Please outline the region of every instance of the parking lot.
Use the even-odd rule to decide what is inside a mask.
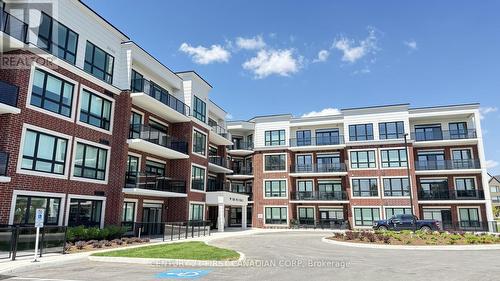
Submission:
[[[365,249],[327,244],[320,240],[329,233],[309,232],[283,232],[250,235],[229,238],[213,241],[213,245],[237,250],[246,254],[246,262],[239,267],[183,267],[147,266],[143,265],[93,262],[84,259],[65,264],[29,270],[19,270],[8,276],[0,277],[6,280],[93,280],[173,280],[182,277],[201,280],[367,280],[499,280],[500,268],[498,261],[500,251],[495,250],[481,251],[424,251]]]

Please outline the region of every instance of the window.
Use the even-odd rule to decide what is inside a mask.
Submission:
[[[475,197],[479,194],[477,194],[476,186],[474,178],[456,178],[455,181],[455,188],[457,193],[457,197]]]
[[[61,202],[60,198],[41,197],[35,196],[23,196],[17,195],[14,210],[14,219],[13,224],[18,225],[34,225],[35,221],[35,217],[36,209],[40,208],[45,209],[44,225],[58,225]]]
[[[87,41],[86,45],[86,49],[84,67],[85,71],[91,74],[95,77],[104,81],[112,85],[113,79],[114,61],[114,57],[104,51],[100,48],[96,46],[91,42]]]
[[[312,155],[311,155],[307,154],[309,155],[297,155],[296,158],[296,172],[308,172],[312,171],[313,167],[312,162]]]
[[[146,163],[145,170],[147,174],[156,175],[161,177],[165,176],[166,165],[163,163],[161,163],[149,160],[146,160]]]
[[[320,223],[327,223],[331,220],[344,220],[344,210],[341,208],[321,208],[320,210],[319,208],[320,219]]]
[[[74,85],[48,73],[39,69],[35,69],[34,73],[31,97],[30,104],[37,107],[68,117],[70,117],[72,112],[73,93]]]
[[[41,15],[41,20],[38,31],[38,37],[37,46],[74,65],[76,60],[76,56],[78,40],[78,34],[64,25],[55,20],[48,15],[42,12]]]
[[[448,185],[448,181],[445,179],[420,179],[419,199],[449,199],[449,194],[450,196]]]
[[[374,179],[352,179],[352,187],[353,197],[377,197],[378,195],[378,188],[377,179],[372,178]]]
[[[356,169],[371,168],[375,168],[376,166],[375,151],[350,151],[351,168]]]
[[[132,93],[136,93],[143,92],[144,90],[144,79],[143,75],[138,72],[134,70],[132,70],[131,77],[131,87],[130,85],[131,91]]]
[[[122,222],[134,222],[135,218],[135,209],[136,203],[134,202],[125,202],[123,203],[122,218]]]
[[[297,191],[300,192],[312,192],[313,190],[313,181],[311,180],[300,180],[302,181],[297,181]]]
[[[381,140],[384,139],[396,139],[403,138],[404,136],[404,124],[403,120],[398,122],[391,122],[379,123],[379,137]]]
[[[302,130],[296,132],[296,145],[299,146],[307,146],[311,145],[311,131],[309,130]]]
[[[287,208],[285,207],[265,207],[265,223],[268,224],[287,224]]]
[[[317,160],[316,158],[317,166],[317,172],[335,172],[340,171],[342,170],[342,166],[340,162],[340,154],[336,153],[337,154],[321,154],[317,155]]]
[[[265,146],[276,146],[285,145],[285,130],[274,130],[270,131],[265,131]]]
[[[449,129],[450,139],[463,139],[468,138],[469,133],[468,135],[467,123],[465,122],[457,122],[453,123],[449,123]]]
[[[417,158],[418,160],[416,164],[416,169],[419,170],[428,170],[445,169],[446,165],[444,152],[442,151],[418,151]]]
[[[440,124],[433,124],[431,125],[415,125],[415,140],[418,141],[423,141],[442,140],[443,138],[442,130]]]
[[[142,115],[133,111],[132,110],[130,124],[131,125],[129,134],[130,136],[128,137],[134,139],[136,138],[140,138],[142,126]]]
[[[203,217],[204,211],[204,205],[202,204],[191,204],[190,207],[190,220],[198,221],[203,220],[204,216]]]
[[[411,216],[411,208],[386,208],[385,210],[386,214],[386,218],[388,219],[393,217],[397,215],[406,214],[410,214]]]
[[[310,207],[299,207],[298,210],[298,219],[300,224],[314,224],[314,208]]]
[[[389,150],[381,150],[381,156],[382,166],[383,168],[402,167],[407,167],[408,163],[406,150],[404,149],[393,149]]]
[[[126,184],[135,185],[137,182],[138,175],[139,169],[139,158],[135,156],[131,155],[128,155],[127,162],[126,180]]]
[[[193,153],[196,153],[205,156],[206,154],[206,135],[196,130],[194,130],[193,137]]]
[[[472,151],[469,149],[455,149],[457,150],[452,150],[452,158],[453,168],[456,169],[465,169],[474,168],[474,164],[472,161]]]
[[[75,159],[74,171],[73,175],[76,177],[88,178],[89,179],[105,180],[106,176],[107,154],[108,151],[105,149],[90,145],[81,143],[77,143]]]
[[[373,124],[359,124],[357,125],[349,125],[349,140],[352,141],[361,141],[372,140],[374,139],[373,132]]]
[[[217,121],[213,120],[212,118],[208,118],[208,125],[211,127],[217,127],[218,125]]]
[[[480,225],[479,214],[479,210],[476,208],[459,208],[459,214],[460,226],[465,228],[468,227],[479,227]]]
[[[68,219],[68,226],[77,226],[81,225],[89,227],[99,227],[101,223],[102,201],[100,200],[76,199],[72,198],[70,202],[70,207]]]
[[[80,110],[80,121],[102,129],[108,130],[110,129],[111,115],[112,102],[101,97],[84,89],[82,92]]]
[[[265,171],[282,171],[286,170],[286,155],[284,154],[280,154],[278,155],[265,155]]]
[[[384,196],[391,197],[396,197],[409,196],[409,188],[408,179],[406,178],[385,178],[383,180],[384,192]]]
[[[268,180],[270,181],[265,181],[265,197],[271,198],[272,197],[287,197],[286,190],[286,181],[284,180]]]
[[[193,96],[194,99],[193,104],[193,116],[199,120],[203,122],[207,121],[206,120],[206,103],[202,100],[197,97],[198,96]]]
[[[379,220],[380,218],[380,210],[377,208],[354,208],[355,225],[358,226],[371,226],[373,225],[373,221]]]
[[[54,136],[30,130],[26,130],[24,142],[21,169],[56,174],[64,174],[66,164],[67,144],[68,140]]]
[[[340,144],[340,139],[339,130],[337,129],[327,129],[323,130],[316,130],[316,145],[320,146],[321,145],[333,145]]]
[[[205,170],[206,169],[195,166],[192,166],[191,185],[191,189],[204,191],[205,189]]]

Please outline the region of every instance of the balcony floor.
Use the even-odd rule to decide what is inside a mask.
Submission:
[[[6,104],[0,103],[0,115],[3,114],[18,114],[22,111],[19,108],[11,106]]]
[[[225,167],[214,164],[209,162],[208,169],[211,172],[218,173],[229,174],[233,173],[233,170],[229,169]]]
[[[130,148],[149,153],[150,154],[159,156],[164,158],[171,159],[188,159],[189,155],[185,154],[163,146],[144,140],[140,139],[128,139],[127,142]]]
[[[143,92],[137,93],[131,93],[132,101],[133,104],[140,107],[161,117],[171,122],[175,123],[184,122],[188,122],[191,120],[190,117],[183,114],[179,112],[167,105]]]
[[[180,193],[164,191],[152,190],[148,189],[136,188],[123,188],[123,193],[129,195],[147,196],[160,197],[164,197],[162,198],[169,197],[174,197],[178,198],[187,197],[187,193]]]

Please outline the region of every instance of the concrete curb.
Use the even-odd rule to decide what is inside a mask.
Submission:
[[[322,240],[323,242],[336,245],[357,248],[377,249],[394,250],[420,250],[431,251],[435,250],[444,251],[472,251],[495,250],[500,250],[500,244],[494,244],[472,245],[458,245],[438,246],[426,245],[422,246],[400,245],[384,245],[378,244],[356,243],[348,242],[332,240],[326,238],[328,237],[323,237]]]

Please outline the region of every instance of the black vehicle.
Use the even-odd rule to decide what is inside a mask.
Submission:
[[[440,230],[440,226],[439,221],[435,220],[418,220],[416,216],[411,215],[407,214],[401,214],[389,218],[391,219],[374,221],[373,225],[373,229],[378,230],[393,230],[397,231],[404,230],[420,230],[427,231],[436,230]]]

